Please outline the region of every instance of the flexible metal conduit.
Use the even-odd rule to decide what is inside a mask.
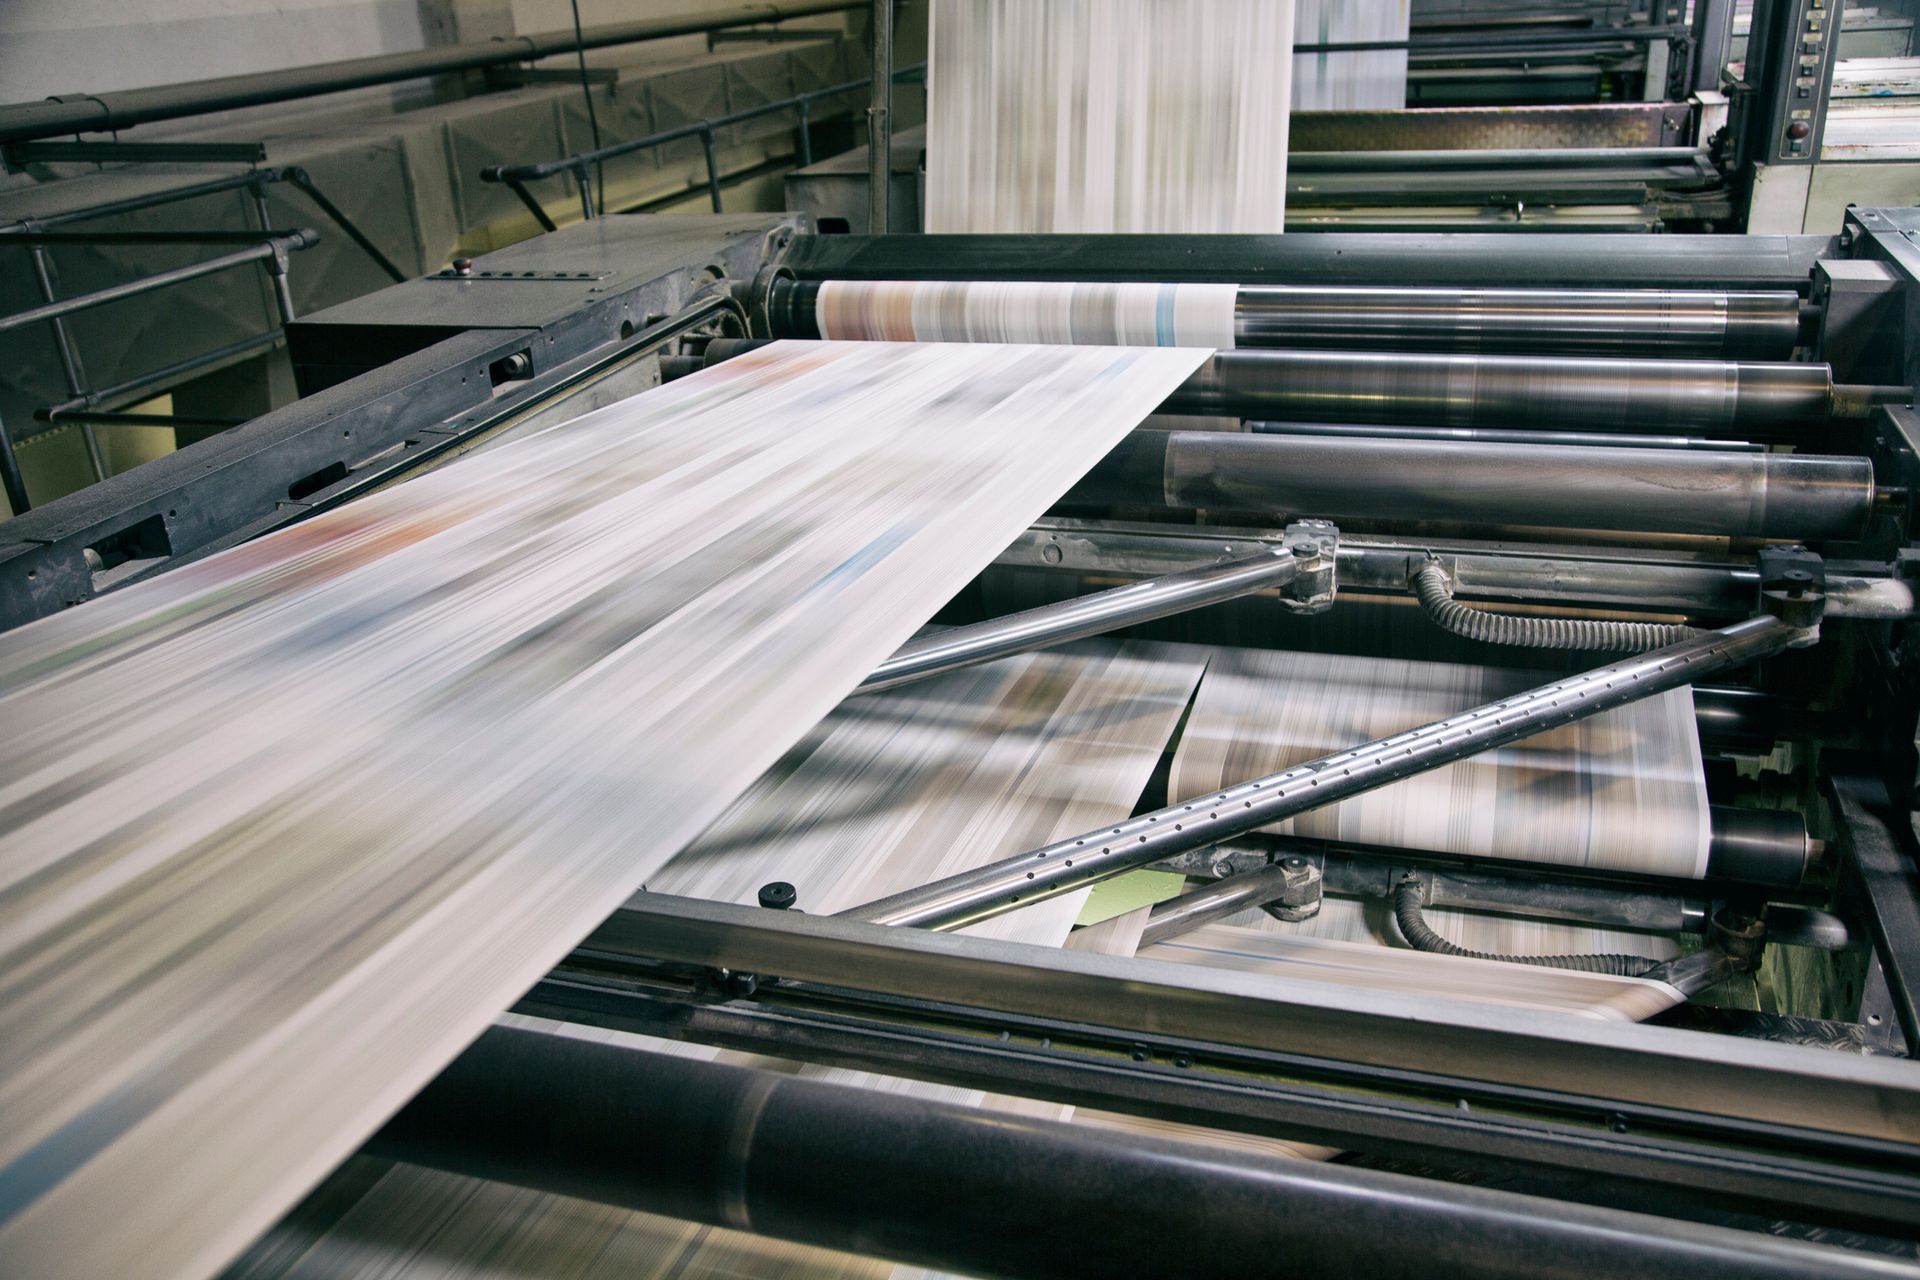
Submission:
[[[216,78],[198,82],[95,94],[78,93],[36,102],[0,106],[0,144],[79,133],[123,129],[142,123],[186,117],[536,59],[584,48],[600,48],[869,7],[865,0],[795,0],[791,3],[745,5],[718,13],[653,18],[587,28],[578,38],[573,28],[394,54],[337,61],[293,69]]]
[[[1409,574],[1409,584],[1429,618],[1444,630],[1479,642],[1550,649],[1639,652],[1687,640],[1699,633],[1693,628],[1682,625],[1515,615],[1484,610],[1455,601],[1443,566],[1430,561]]]
[[[1440,936],[1424,921],[1425,887],[1418,877],[1408,876],[1393,890],[1392,901],[1396,921],[1404,938],[1413,949],[1425,952],[1472,959],[1501,961],[1532,966],[1549,967],[1616,976],[1638,976],[1659,966],[1659,962],[1647,957],[1621,953],[1546,955],[1508,955],[1476,951],[1461,947]]]

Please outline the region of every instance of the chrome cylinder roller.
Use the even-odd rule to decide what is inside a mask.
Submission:
[[[1067,505],[1137,505],[1276,513],[1324,518],[1616,530],[1816,541],[1857,537],[1864,529],[1876,492],[1868,459],[1787,454],[1299,437],[1225,432],[1139,431],[1128,437],[1067,494]]]
[[[1871,405],[1870,397],[1837,398],[1829,367],[1823,364],[1447,355],[1393,352],[1235,350],[1219,352],[1164,405],[1165,412],[1311,422],[1597,430],[1641,433],[1776,436],[1851,410],[1858,399],[1862,417]]]
[[[1644,355],[1774,360],[1790,357],[1800,329],[1800,300],[1791,292],[1717,292],[1661,290],[1567,290],[1260,286],[1240,288],[1235,311],[1236,343],[1240,347],[1507,353],[1549,352],[1610,356]]]

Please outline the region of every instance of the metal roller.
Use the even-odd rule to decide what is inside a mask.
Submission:
[[[1180,431],[1132,433],[1063,499],[1069,505],[1147,505],[1281,513],[1311,517],[1639,531],[1815,541],[1859,536],[1876,494],[1871,464],[1866,458],[1765,454],[1325,438]]]
[[[1518,356],[1476,356],[1394,352],[1231,350],[1218,352],[1159,408],[1164,412],[1312,423],[1390,423],[1396,425],[1596,431],[1662,435],[1731,435],[1747,439],[1782,439],[1834,417],[1865,418],[1877,404],[1906,403],[1912,392],[1906,387],[1836,386],[1825,364]],[[722,339],[709,343],[703,360],[708,367],[765,341]]]
[[[1707,292],[1656,290],[1560,290],[1242,286],[1236,306],[1236,337],[1238,346],[1496,353],[1561,352],[1572,354],[1687,356],[1769,360],[1789,357],[1798,339],[1800,306],[1797,295],[1785,292]]]
[[[1821,364],[1350,352],[1220,351],[1164,405],[1164,411],[1297,421],[1593,430],[1664,434],[1724,434],[1776,436],[1833,416],[1865,416],[1877,398],[1871,388],[1836,390],[1828,366]]]
[[[1266,434],[1346,438],[1401,439],[1478,443],[1678,449],[1720,451],[1763,452],[1765,445],[1753,442],[1678,436],[1639,435],[1623,433],[1527,430],[1511,428],[1402,427],[1359,424],[1317,424],[1250,421],[1244,424],[1248,431]]]
[[[1236,347],[1459,352],[1686,356],[1737,359],[1786,359],[1794,349],[1800,328],[1800,298],[1791,291],[1485,289],[1352,286],[1264,285],[1239,287],[1233,313]],[[812,339],[822,335],[816,311],[821,282],[776,279],[767,302],[773,334]],[[967,284],[923,282],[925,288],[958,292]],[[1073,287],[1044,282],[1046,288]]]
[[[543,1031],[491,1027],[374,1137],[370,1154],[606,1204],[971,1275],[1036,1279],[1107,1274],[1178,1275],[1196,1280],[1276,1274],[1377,1274],[1484,1280],[1574,1274],[1594,1280],[1673,1274],[1703,1280],[1883,1276],[1882,1258],[1777,1237],[1368,1169],[1111,1131],[646,1051]],[[1410,1018],[1410,1039],[1434,1034]]]

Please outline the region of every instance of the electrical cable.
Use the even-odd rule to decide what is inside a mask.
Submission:
[[[1568,955],[1507,955],[1469,950],[1444,939],[1424,921],[1425,885],[1417,876],[1409,875],[1393,890],[1392,901],[1396,922],[1409,946],[1422,952],[1618,976],[1640,976],[1659,966],[1660,962],[1647,957],[1620,953],[1604,953]]]
[[[598,127],[596,110],[592,98],[588,68],[585,60],[583,28],[578,0],[570,0],[583,97],[588,118],[593,149],[597,151],[602,147],[601,135]],[[599,214],[604,217],[606,211],[604,161],[596,160],[595,169],[598,187],[597,205]]]
[[[1432,558],[1409,574],[1409,584],[1430,620],[1445,630],[1475,641],[1539,648],[1625,652],[1646,651],[1685,641],[1699,634],[1696,629],[1682,625],[1525,616],[1492,612],[1457,602],[1443,567]]]

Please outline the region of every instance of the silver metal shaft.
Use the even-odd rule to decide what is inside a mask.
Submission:
[[[1806,633],[1770,616],[1761,616],[1655,651],[1571,677],[1419,727],[1034,850],[839,913],[855,920],[938,929],[954,929],[1066,893],[1137,867],[1224,840],[1401,779],[1666,690],[1687,685],[1785,649]]]
[[[1781,360],[1791,356],[1800,327],[1800,301],[1796,293],[1651,290],[1477,289],[1276,285],[1241,287],[1237,299],[1235,325],[1238,346],[1418,350],[1498,353],[1561,352],[1569,354]]]
[[[1595,430],[1690,435],[1736,434],[1748,438],[1779,434],[1826,421],[1839,407],[1828,365],[1819,364],[1346,351],[1241,350],[1218,352],[1165,403],[1163,412],[1215,414],[1286,421]],[[1846,411],[1865,416],[1869,403]]]
[[[1245,910],[1261,906],[1283,896],[1296,881],[1297,873],[1281,862],[1251,871],[1230,876],[1158,904],[1153,909],[1137,947],[1143,950]]]
[[[1405,522],[1435,521],[1475,525],[1520,525],[1807,540],[1859,537],[1876,498],[1873,468],[1866,458],[1796,454],[1497,444],[1176,431],[1135,433],[1093,468],[1067,496],[1068,503],[1110,505],[1148,504],[1213,510],[1282,513],[1335,520],[1359,518]]]
[[[1271,546],[1246,557],[1137,582],[1082,597],[920,637],[902,646],[857,687],[856,694],[888,689],[1014,654],[1040,649],[1197,608],[1291,582],[1299,569],[1291,549]]]
[[[1699,451],[1760,453],[1766,448],[1761,443],[1682,436],[1644,435],[1620,433],[1532,430],[1517,428],[1413,427],[1360,424],[1330,424],[1251,421],[1245,424],[1248,431],[1261,434],[1357,439],[1402,439],[1429,442],[1444,442],[1572,446],[1675,449]]]

